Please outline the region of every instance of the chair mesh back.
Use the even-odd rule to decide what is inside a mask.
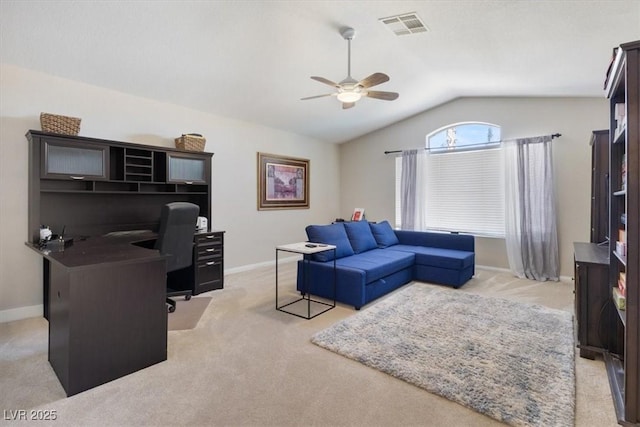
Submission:
[[[167,272],[173,271],[190,266],[192,264],[193,244],[193,238],[195,231],[196,224],[199,213],[199,206],[191,203],[183,202],[175,202],[164,205],[161,212],[160,227],[155,247],[161,254],[169,256],[167,260]]]

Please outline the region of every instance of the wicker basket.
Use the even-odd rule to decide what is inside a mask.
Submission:
[[[184,134],[180,137],[175,139],[176,148],[184,150],[197,151],[203,151],[205,146],[206,140],[204,137],[198,134]]]
[[[41,127],[44,132],[76,136],[79,134],[81,119],[79,118],[58,115],[46,113],[41,113],[40,117]]]

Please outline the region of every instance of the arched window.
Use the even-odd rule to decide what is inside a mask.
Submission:
[[[465,122],[447,125],[426,135],[426,149],[428,153],[424,162],[424,186],[426,193],[425,217],[428,230],[469,233],[480,236],[504,237],[504,168],[500,141],[501,137],[500,126],[488,123],[476,122]],[[396,163],[396,225],[401,227],[400,221],[401,215],[399,181],[400,183],[402,160],[398,156]]]
[[[455,150],[482,149],[492,147],[499,145],[501,138],[501,127],[489,123],[475,122],[463,122],[445,126],[430,133],[426,138],[426,147],[431,153],[438,152]]]

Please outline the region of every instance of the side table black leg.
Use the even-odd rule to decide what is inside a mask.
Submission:
[[[304,285],[305,291],[307,295],[307,303],[308,307],[307,314],[307,319],[310,319],[311,316],[310,311],[310,307],[311,299],[308,278],[307,273],[308,275],[308,262],[310,261],[303,256],[303,275]]]
[[[308,320],[336,307],[337,275],[335,254],[337,249],[333,247],[319,250],[321,251],[333,251],[334,257],[334,276],[333,281],[334,295],[332,304],[327,302],[314,299],[311,298],[311,284],[309,283],[310,277],[309,269],[311,265],[311,254],[318,252],[318,250],[311,251],[305,250],[309,247],[317,247],[304,243],[289,245],[276,248],[276,266],[275,270],[276,278],[276,310],[285,312]],[[279,251],[289,252],[304,255],[301,261],[298,265],[298,277],[303,283],[298,282],[302,297],[281,306],[279,304]],[[307,307],[307,315],[301,314],[285,309],[285,307],[292,306],[297,303],[304,304],[305,299]],[[312,302],[320,307],[324,305],[324,309],[312,315],[311,310]],[[296,246],[305,246],[306,248],[299,248]]]
[[[333,261],[334,265],[333,266],[333,277],[333,289],[333,307],[337,306],[336,305],[337,293],[337,280],[336,259],[336,248],[334,248],[333,251],[333,256],[334,254]]]

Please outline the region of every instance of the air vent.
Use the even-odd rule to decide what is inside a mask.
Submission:
[[[405,14],[378,19],[382,23],[394,33],[399,36],[404,35],[427,32],[428,29],[416,13],[409,13]]]

